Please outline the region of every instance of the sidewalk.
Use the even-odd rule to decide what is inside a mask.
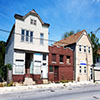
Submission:
[[[43,84],[28,86],[18,86],[4,87],[0,87],[0,94],[2,94],[14,92],[18,92],[31,91],[32,90],[33,91],[45,89],[54,89],[67,87],[78,86],[85,85],[94,84],[96,83],[90,82],[72,82],[74,83],[68,82],[70,83],[55,83],[47,84]]]

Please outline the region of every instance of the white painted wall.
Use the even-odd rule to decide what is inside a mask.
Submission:
[[[41,78],[48,78],[48,55],[46,56],[46,60],[43,60],[43,53],[34,53],[33,59],[34,65],[33,70],[33,74],[37,74],[35,75],[40,74],[41,76]],[[43,65],[43,63],[46,63],[46,65]],[[41,71],[42,71],[42,72],[41,73]]]
[[[14,57],[13,70],[13,74],[16,75],[21,75],[25,74],[25,52],[19,51],[14,51]],[[21,60],[22,60],[22,61],[21,62]]]
[[[80,81],[88,81],[90,77],[90,67],[93,63],[92,53],[92,49],[91,44],[87,37],[87,35],[84,31],[84,33],[77,43],[76,46],[76,81],[78,77],[80,77]],[[79,71],[79,67],[81,62],[86,62],[87,66],[86,65],[87,69],[87,73],[84,73],[84,65],[82,65],[82,72],[80,75]],[[79,45],[82,45],[82,49],[81,47],[82,51],[80,53],[79,49]],[[86,54],[84,51],[84,46],[86,46]],[[90,53],[88,53],[88,47],[90,47]]]
[[[15,26],[15,31],[16,35],[15,33],[15,39],[14,48],[19,49],[28,50],[40,52],[48,52],[48,41],[44,41],[44,45],[41,45],[40,43],[40,39],[33,39],[33,43],[27,42],[26,41],[24,42],[21,41],[21,30],[23,29],[31,31],[33,31],[33,37],[38,38],[40,38],[40,33],[43,33],[44,35],[44,39],[48,39],[48,27],[44,26],[46,27],[42,26],[42,25],[40,21],[37,17],[30,15],[23,21],[22,21],[18,19],[16,19]],[[31,18],[37,20],[37,25],[30,24],[30,20]]]

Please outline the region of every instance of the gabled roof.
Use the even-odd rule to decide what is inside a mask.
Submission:
[[[65,46],[76,43],[80,37],[83,32],[87,32],[85,30],[81,30],[83,31],[77,32],[77,33],[70,36],[66,38],[61,40],[54,43],[54,45],[59,46]]]
[[[24,16],[17,14],[14,15],[15,18],[20,20],[24,20],[27,16],[32,15],[36,16],[37,18],[38,16],[39,21],[40,19],[41,24],[46,26],[49,27],[51,25],[47,23],[44,23],[40,17],[36,12],[34,9],[25,15]]]
[[[20,20],[24,20],[27,16],[32,15],[33,15],[39,18],[39,19],[42,24],[43,25],[49,27],[50,25],[51,24],[44,23],[41,19],[39,15],[38,15],[34,9],[25,15],[24,16],[17,14],[14,15],[15,18]],[[9,41],[12,34],[13,34],[13,30],[15,29],[15,23],[12,28],[8,38],[6,44],[7,45]]]

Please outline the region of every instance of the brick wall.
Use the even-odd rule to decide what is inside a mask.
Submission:
[[[49,59],[48,63],[49,61],[48,66],[52,65],[50,66],[53,66],[53,72],[49,72],[49,67],[48,70],[48,77],[49,81],[55,81],[55,77],[54,79],[55,75],[55,66],[59,67],[58,68],[58,81],[65,80],[73,80],[73,52],[70,48],[66,48],[66,49],[62,47],[50,46],[49,47]],[[52,63],[52,54],[56,54],[56,62],[54,63]],[[60,60],[60,55],[63,55],[63,63],[60,63],[59,58]],[[70,63],[67,63],[66,61],[66,57],[69,56],[70,56]]]

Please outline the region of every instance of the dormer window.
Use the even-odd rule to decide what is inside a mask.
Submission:
[[[36,20],[32,19],[30,21],[31,24],[36,25]]]

